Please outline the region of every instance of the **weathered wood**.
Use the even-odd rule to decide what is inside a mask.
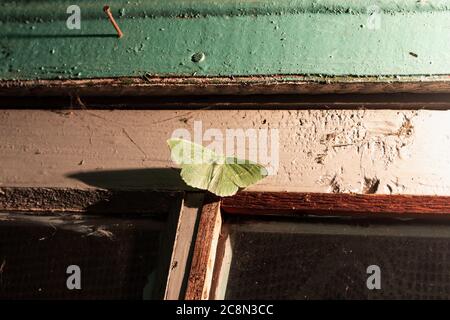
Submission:
[[[69,109],[65,112],[77,110],[93,110],[97,109],[104,110],[118,109],[145,110],[178,109],[206,109],[210,110],[231,109],[262,109],[273,110],[282,109],[286,110],[301,109],[342,109],[347,110],[364,108],[365,109],[389,109],[412,110],[420,109],[437,110],[445,110],[450,109],[450,93],[401,93],[397,92],[379,93],[337,93],[315,94],[306,93],[300,94],[267,94],[270,90],[256,94],[246,94],[242,93],[229,95],[219,94],[208,94],[203,93],[186,95],[161,95],[157,96],[151,95],[128,95],[116,96],[112,95],[102,96],[69,93],[63,96],[40,96],[37,100],[35,95],[3,96],[0,100],[0,108],[10,109],[14,108],[21,109],[48,109],[52,110]]]
[[[435,39],[447,39],[449,14],[447,1],[427,0],[425,5],[416,5],[416,0],[379,1],[377,7],[382,13],[382,25],[374,31],[368,19],[368,11],[373,1],[309,0],[209,1],[142,1],[138,5],[117,0],[108,1],[112,11],[122,8],[127,11],[117,20],[125,36],[117,42],[116,34],[105,18],[100,6],[94,6],[90,0],[77,0],[82,12],[82,30],[70,30],[63,27],[67,19],[66,3],[42,0],[38,3],[3,1],[0,13],[2,43],[0,58],[3,66],[0,70],[0,79],[70,79],[144,75],[173,76],[245,76],[282,74],[288,79],[293,75],[354,75],[361,76],[450,74],[450,60],[441,53],[450,51],[450,42]],[[196,61],[191,57],[198,52],[205,53],[205,61]],[[40,17],[37,25],[32,17]]]
[[[171,259],[173,252],[174,243],[177,235],[178,225],[182,207],[182,199],[181,197],[170,202],[170,209],[166,221],[164,230],[160,239],[157,269],[155,273],[155,277],[156,281],[152,293],[151,297],[145,297],[160,300],[164,298],[167,286],[167,281],[171,268]]]
[[[167,279],[167,282],[164,299],[167,300],[177,300],[184,297],[184,290],[185,292],[189,273],[189,269],[195,242],[195,232],[203,201],[204,195],[203,193],[186,193],[183,202],[178,221],[175,240],[173,244],[171,261]]]
[[[5,211],[19,211],[36,214],[52,212],[69,212],[121,214],[146,213],[164,214],[168,212],[172,203],[182,196],[182,192],[169,192],[146,190],[109,190],[91,189],[87,190],[67,188],[11,187],[0,187],[0,210]]]
[[[413,76],[378,78],[380,77],[332,77],[328,78],[292,75],[288,77],[281,75],[275,76],[229,77],[134,77],[70,80],[38,80],[16,81],[0,81],[0,96],[24,96],[28,95],[49,96],[59,96],[78,95],[99,96],[103,95],[118,96],[133,95],[150,96],[214,95],[285,94],[315,94],[346,93],[435,93],[450,93],[450,81],[449,76],[431,76],[426,78]]]
[[[279,132],[279,164],[277,173],[248,188],[248,191],[295,192],[335,192],[337,188],[342,192],[365,193],[364,177],[380,179],[377,193],[407,194],[450,195],[450,164],[448,157],[450,146],[447,138],[450,134],[450,112],[422,110],[414,111],[374,110],[256,110],[57,110],[0,110],[0,185],[7,187],[55,187],[81,189],[96,188],[106,189],[191,190],[180,177],[179,170],[174,169],[166,141],[174,131],[180,128],[188,129],[193,138],[195,121],[202,121],[203,133],[210,128],[218,128],[225,137],[227,129],[259,129]],[[251,153],[246,142],[245,158]],[[413,126],[412,132],[407,130],[409,124]]]
[[[229,236],[230,230],[228,224],[223,224],[220,233],[217,245],[216,258],[214,264],[214,268],[212,282],[210,288],[210,294],[209,299],[214,300],[221,300],[225,299],[226,285],[227,283],[233,255],[233,249],[231,244],[231,240]]]
[[[385,215],[408,216],[450,216],[450,197],[446,196],[380,195],[338,194],[310,193],[294,193],[252,192],[243,192],[231,197],[222,199],[221,209],[228,214],[277,215],[300,215],[304,214],[325,215],[360,215],[376,216]]]
[[[185,297],[186,300],[204,300],[209,298],[210,288],[211,284],[218,239],[220,232],[221,225],[220,200],[215,196],[208,194],[205,198],[205,200],[201,214],[195,245],[191,267]]]

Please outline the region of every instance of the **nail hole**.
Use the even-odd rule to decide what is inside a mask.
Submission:
[[[202,52],[198,52],[194,54],[193,54],[191,58],[192,62],[197,63],[202,62],[205,58],[205,54]]]

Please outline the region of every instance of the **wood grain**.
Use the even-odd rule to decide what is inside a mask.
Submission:
[[[223,95],[235,94],[239,95],[258,94],[318,94],[341,93],[398,93],[402,92],[419,93],[450,93],[450,80],[448,75],[427,77],[405,76],[400,78],[388,77],[381,80],[377,77],[335,77],[329,78],[294,75],[288,77],[281,75],[273,75],[271,76],[236,77],[158,77],[154,76],[69,80],[38,80],[16,81],[0,81],[0,96],[46,95],[55,96],[80,95],[91,95],[95,96],[106,95],[118,96],[129,95],[177,96],[182,95],[212,95],[216,94]]]
[[[209,298],[209,294],[214,264],[218,238],[220,233],[221,222],[220,209],[220,202],[219,198],[207,193],[201,214],[195,245],[185,298],[187,300],[205,300]]]
[[[68,188],[18,187],[0,187],[0,210],[6,211],[25,212],[36,215],[53,212],[60,214],[63,212],[97,214],[147,214],[166,215],[171,209],[172,204],[182,197],[182,192],[168,192],[149,190],[111,190],[91,189],[87,190]]]
[[[281,192],[332,192],[331,179],[335,171],[343,167],[343,173],[338,175],[342,189],[363,194],[364,175],[370,171],[370,178],[377,178],[381,180],[376,193],[450,195],[450,165],[449,158],[450,112],[421,110],[417,111],[375,110],[294,110],[70,110],[65,111],[33,110],[9,110],[0,110],[0,184],[5,187],[37,187],[85,189],[90,188],[110,189],[191,190],[180,177],[179,170],[174,170],[166,140],[179,128],[187,129],[192,135],[195,121],[202,121],[204,131],[210,128],[217,128],[225,135],[228,128],[279,130],[279,157],[277,173],[248,188],[249,191]],[[407,118],[414,127],[412,134],[403,133],[400,137],[396,136],[403,127]],[[246,142],[246,158],[250,151]],[[340,146],[343,141],[349,146]]]
[[[173,245],[177,236],[178,225],[182,204],[182,197],[170,202],[170,209],[165,222],[165,227],[160,237],[158,260],[157,267],[155,271],[155,276],[156,282],[153,288],[152,298],[160,300],[164,299],[167,286],[167,280],[169,276],[171,268],[171,259],[173,252]]]
[[[385,215],[408,216],[430,216],[434,215],[439,216],[450,216],[450,196],[390,195],[377,195],[343,194],[308,193],[258,192],[243,192],[231,197],[222,199],[221,209],[225,212],[230,214],[277,215],[301,215],[305,214],[324,215],[363,215],[374,216]]]
[[[204,195],[203,193],[194,193],[186,192],[178,220],[175,240],[173,244],[171,261],[167,281],[164,300],[175,300],[182,299],[186,289],[189,273],[189,269],[192,257],[196,235],[195,233],[202,206]]]
[[[450,110],[450,93],[428,93],[424,92],[406,93],[391,92],[367,93],[336,93],[310,94],[306,92],[302,94],[268,94],[269,90],[265,93],[251,94],[238,94],[180,95],[163,96],[149,95],[96,96],[88,94],[68,94],[64,96],[39,96],[38,100],[35,95],[3,96],[0,100],[0,109],[42,109],[57,110],[61,109],[80,110],[110,110],[117,109],[140,110],[185,109],[206,109],[210,110],[231,109],[257,109],[274,110],[281,109],[285,110],[304,109],[340,109],[347,110],[363,108],[368,109],[393,109],[410,110],[414,109],[441,110]]]

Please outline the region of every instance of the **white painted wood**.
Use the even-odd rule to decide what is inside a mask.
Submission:
[[[203,129],[215,128],[224,132],[228,128],[279,129],[279,168],[277,173],[248,189],[258,191],[339,192],[450,195],[450,111],[410,110],[186,110],[83,110],[58,112],[37,110],[0,110],[0,186],[98,188],[148,188],[177,190],[186,188],[172,167],[166,142],[174,130],[184,128],[192,132],[194,121],[202,121]],[[370,189],[378,180],[378,188]]]

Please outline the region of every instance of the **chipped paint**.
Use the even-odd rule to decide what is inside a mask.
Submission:
[[[344,192],[390,194],[407,194],[450,195],[450,115],[450,111],[416,110],[177,110],[73,110],[68,116],[49,111],[31,110],[1,110],[0,115],[0,136],[9,138],[0,140],[0,186],[27,187],[112,188],[137,188],[171,190],[181,190],[186,187],[180,181],[178,173],[173,167],[165,141],[178,128],[192,129],[193,122],[201,120],[205,128],[225,129],[230,128],[279,128],[280,141],[279,170],[277,175],[268,177],[248,190],[257,191]],[[124,134],[123,129],[132,137],[133,142]],[[79,165],[80,159],[84,160],[83,166]]]
[[[424,3],[411,0],[379,1],[381,24],[379,29],[374,30],[368,27],[368,6],[372,1],[346,2],[331,0],[319,2],[313,1],[220,1],[212,0],[195,2],[186,0],[156,1],[111,1],[111,5],[125,36],[119,39],[103,12],[101,6],[86,0],[79,2],[82,12],[82,30],[68,30],[65,25],[67,1],[20,1],[5,1],[0,6],[0,80],[49,79],[80,79],[106,77],[145,76],[224,76],[286,75],[340,76],[344,75],[369,76],[450,74],[450,9],[447,1],[428,1]],[[192,62],[192,55],[202,51],[206,58],[200,63]]]

